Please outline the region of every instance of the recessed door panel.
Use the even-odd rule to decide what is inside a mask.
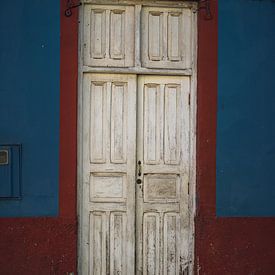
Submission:
[[[128,67],[134,65],[134,6],[124,6],[118,5],[114,6],[110,5],[97,5],[85,4],[84,11],[84,43],[83,47],[84,53],[84,65],[88,66],[109,67]]]
[[[191,30],[192,10],[185,8],[143,7],[141,15],[141,21],[142,31],[141,35],[142,41],[142,46],[141,50],[142,54],[142,66],[149,68],[181,69],[191,68]]]

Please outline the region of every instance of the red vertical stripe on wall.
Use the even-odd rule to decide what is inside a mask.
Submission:
[[[77,101],[78,79],[78,8],[73,8],[71,17],[65,17],[64,13],[67,1],[63,0],[61,7],[61,51],[60,56],[61,60],[60,65],[60,184],[60,216],[76,217],[76,202],[77,198],[76,193],[77,173]]]

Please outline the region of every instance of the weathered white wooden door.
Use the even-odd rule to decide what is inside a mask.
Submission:
[[[137,162],[136,207],[136,224],[137,274],[187,274],[188,262],[188,235],[189,231],[188,200],[189,158],[189,108],[188,101],[190,88],[189,77],[141,76],[138,81],[138,109]]]
[[[194,155],[194,113],[195,93],[195,62],[192,53],[196,43],[195,35],[191,28],[195,25],[195,14],[191,11],[197,8],[195,2],[177,1],[136,1],[84,0],[82,6],[80,67],[79,130],[79,205],[80,225],[79,236],[79,273],[85,275],[143,275],[183,275],[192,274],[192,242],[190,238],[192,231],[189,188],[191,180],[194,184],[194,165],[189,162]]]
[[[135,191],[136,135],[136,75],[96,74],[87,74],[84,76],[83,95],[83,178],[84,183],[82,197],[83,206],[82,219],[82,256],[83,260],[82,273],[99,275],[112,274],[134,274],[135,262]]]
[[[136,263],[136,274],[183,274],[188,262],[188,233],[189,227],[188,204],[189,152],[189,108],[188,99],[190,90],[188,77],[162,76],[139,76],[136,82],[136,75],[104,74],[86,74],[84,78],[84,126],[84,144],[88,145],[83,152],[85,177],[83,198],[86,202],[86,221],[83,230],[83,238],[87,247],[85,257],[88,261],[82,273],[87,274],[135,274],[135,261]],[[138,123],[136,127],[136,118]]]

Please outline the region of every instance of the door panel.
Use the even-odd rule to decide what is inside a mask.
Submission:
[[[84,74],[83,99],[83,168],[84,172],[83,179],[83,212],[82,249],[83,257],[86,261],[83,265],[83,274],[134,274],[135,261],[134,256],[135,230],[135,171],[136,149],[136,76],[132,75],[90,74]]]
[[[138,110],[137,143],[137,162],[136,207],[136,264],[136,274],[183,274],[188,258],[188,229],[189,225],[188,206],[189,156],[189,105],[188,101],[190,89],[189,77],[181,77],[141,76],[138,80]]]
[[[174,8],[152,7],[143,7],[141,16],[142,38],[143,47],[142,48],[142,66],[149,68],[166,68],[176,69],[191,68],[191,29],[192,11],[188,8]]]
[[[127,67],[134,65],[134,6],[104,5],[94,5],[86,4],[84,11],[84,64],[88,66]]]

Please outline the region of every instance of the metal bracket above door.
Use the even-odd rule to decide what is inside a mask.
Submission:
[[[67,7],[65,11],[65,15],[66,17],[70,17],[72,14],[72,9],[78,7],[82,5],[82,3],[80,2],[76,3],[75,4],[73,0],[67,0]]]
[[[200,0],[196,1],[198,2],[198,9],[193,12],[199,12],[201,10],[205,10],[205,14],[204,18],[205,20],[209,20],[213,19],[212,12],[211,14],[210,0]]]

